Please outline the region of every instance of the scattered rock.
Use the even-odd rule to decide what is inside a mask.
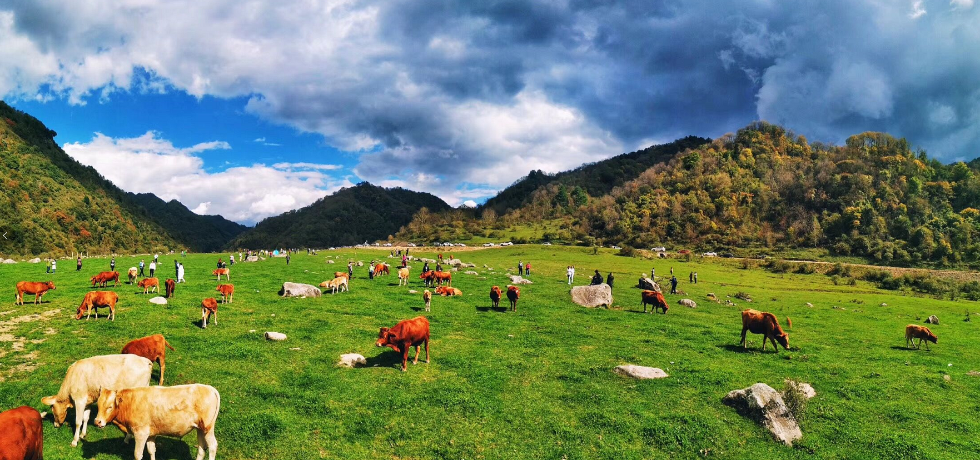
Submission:
[[[579,305],[592,308],[600,306],[609,306],[613,304],[612,288],[607,284],[601,284],[589,286],[576,286],[571,289],[571,293],[572,301]]]
[[[883,307],[888,306],[888,304],[883,302],[879,305]]]
[[[939,324],[939,320],[937,316],[933,315],[930,315],[925,322],[931,324]]]
[[[709,300],[714,301],[718,300],[717,299],[716,295],[713,293],[707,293],[706,296]]]
[[[970,370],[972,371],[967,372],[968,377],[969,376],[980,377],[980,372],[974,370]]]
[[[14,264],[17,262],[12,259],[7,259],[2,261],[3,264]]]
[[[35,259],[31,259],[27,262],[31,263],[35,263],[34,264],[42,262],[40,258],[33,258]]]
[[[312,285],[299,283],[285,282],[278,293],[282,297],[319,297],[323,294],[320,289]]]
[[[157,296],[150,299],[149,298],[149,302],[154,304],[161,305],[165,305],[168,303],[166,298],[165,298],[161,296]]]
[[[817,394],[814,388],[808,383],[795,381],[788,379],[784,382],[789,386],[794,387],[800,392],[808,399],[812,399]]]
[[[668,374],[661,369],[657,368],[633,365],[620,365],[615,368],[613,372],[626,376],[638,379],[659,379],[668,377]]]
[[[358,261],[356,264],[356,266],[361,267],[365,266],[363,261]]]
[[[333,260],[327,260],[326,263],[331,264],[335,264],[335,261]]]
[[[416,290],[409,290],[408,293],[411,294],[416,294],[419,292]]]
[[[513,284],[533,284],[531,281],[524,278],[518,275],[508,275],[511,280],[512,285]]]
[[[458,272],[458,267],[452,267],[451,270],[453,272]]]
[[[360,354],[352,353],[342,354],[339,361],[338,360],[337,366],[353,368],[358,367],[362,367],[367,365],[366,358]]]
[[[771,432],[776,439],[790,446],[793,442],[802,438],[802,433],[795,418],[785,404],[780,394],[771,387],[763,383],[757,383],[745,389],[731,391],[723,399],[724,403],[735,408],[739,413],[760,423]]]
[[[251,329],[250,331],[249,329],[249,333],[255,333],[256,331],[255,329]]]
[[[656,291],[657,292],[662,292],[660,286],[656,282],[649,278],[645,277],[641,277],[638,281],[638,286],[640,289]]]
[[[467,268],[475,268],[476,266],[476,264],[472,263],[466,263],[462,264],[462,267]]]
[[[268,340],[273,341],[282,341],[286,340],[287,336],[284,334],[276,332],[266,332],[264,337]]]
[[[470,275],[479,275],[479,273],[475,271],[469,270],[471,271],[466,271],[463,273]]]
[[[951,376],[947,374],[943,376],[944,381],[949,382],[951,381]]]
[[[259,257],[255,255],[251,256],[247,256],[244,261],[247,262],[257,262],[259,259]]]
[[[302,349],[299,347],[291,347],[290,350],[295,351],[299,351]]]
[[[807,301],[805,305],[810,308],[812,308],[815,306],[812,303],[808,302]]]
[[[435,259],[423,258],[418,259],[421,260],[423,262],[425,262],[433,264],[437,262]]]
[[[691,308],[696,308],[697,306],[696,302],[690,299],[680,299],[677,304]]]

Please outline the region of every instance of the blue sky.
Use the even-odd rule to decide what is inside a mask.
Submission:
[[[479,202],[535,169],[554,172],[688,135],[718,137],[759,119],[781,124],[809,139],[836,143],[863,131],[889,131],[946,162],[975,158],[980,136],[980,15],[972,0],[804,0],[793,2],[762,0],[707,1],[464,0],[121,0],[32,0],[0,4],[0,97],[60,132],[57,141],[75,158],[94,167],[123,189],[177,199],[196,212],[218,214],[247,224],[308,204],[329,193],[362,180],[434,193],[453,205]]]

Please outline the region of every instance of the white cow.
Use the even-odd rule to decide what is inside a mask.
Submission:
[[[102,389],[98,399],[98,413],[94,423],[102,429],[109,423],[114,423],[136,440],[134,455],[136,460],[142,460],[144,447],[149,451],[151,460],[155,460],[155,440],[158,435],[181,438],[192,430],[197,429],[198,447],[197,460],[203,460],[206,444],[210,460],[215,460],[217,444],[214,431],[216,419],[220,408],[220,395],[214,387],[201,384],[192,384],[167,387],[159,386],[116,390]]]
[[[409,269],[407,268],[401,268],[398,270],[399,286],[403,285],[407,286],[408,285],[409,273]]]
[[[95,403],[101,390],[106,388],[119,389],[148,386],[153,365],[151,361],[143,357],[130,354],[96,356],[77,361],[69,367],[64,380],[57,395],[42,398],[42,404],[50,406],[54,419],[54,426],[58,427],[65,422],[68,407],[75,407],[75,431],[71,446],[76,447],[80,438],[87,434],[87,424],[90,414],[87,405]]]

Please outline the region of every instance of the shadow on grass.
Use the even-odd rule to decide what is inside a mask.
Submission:
[[[376,367],[386,368],[397,367],[400,371],[402,356],[402,354],[394,351],[386,347],[385,350],[378,355],[373,357],[366,357],[366,366],[357,368],[360,369]],[[414,350],[413,348],[409,355],[409,365],[414,355]],[[421,355],[424,359],[424,355]]]
[[[491,311],[501,313],[506,313],[509,309],[509,307],[501,307],[481,306],[475,306],[475,309],[480,312],[489,312]]]
[[[426,310],[425,309],[424,307],[411,307],[412,310],[417,312],[422,311]]]
[[[747,349],[740,344],[729,344],[722,344],[716,345],[719,347],[731,352],[741,353],[760,352],[761,354],[761,347],[756,347],[754,350],[751,346]]]
[[[906,346],[891,346],[890,348],[894,350],[913,351],[919,351],[920,349],[914,348],[909,348]],[[924,348],[920,348],[924,351],[931,351]]]
[[[124,443],[122,437],[113,437],[91,442],[82,440],[82,457],[87,458],[93,458],[101,454],[107,454],[124,458],[129,458],[133,456],[134,445],[135,441],[131,439],[128,443]],[[192,460],[191,450],[196,451],[196,434],[191,443],[186,442],[181,439],[168,438],[161,436],[156,438],[156,458],[180,460]],[[104,429],[119,431],[115,426],[109,426]],[[144,450],[144,458],[148,458],[148,451]],[[95,427],[90,424],[90,429]]]
[[[199,329],[207,329],[204,327],[202,327],[202,322],[199,320],[194,320],[189,323],[195,326]],[[209,323],[208,321],[209,326],[214,327],[218,326],[212,322],[212,318],[209,318]]]

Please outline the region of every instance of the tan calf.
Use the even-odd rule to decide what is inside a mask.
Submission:
[[[401,268],[398,270],[399,286],[403,285],[407,286],[408,284],[409,273],[409,269],[407,268]]]
[[[926,339],[926,347],[928,351],[928,342],[938,343],[938,337],[926,327],[913,324],[907,325],[905,334],[906,340],[906,346],[910,348],[921,348],[922,340]],[[918,345],[914,344],[914,339],[919,339]]]

